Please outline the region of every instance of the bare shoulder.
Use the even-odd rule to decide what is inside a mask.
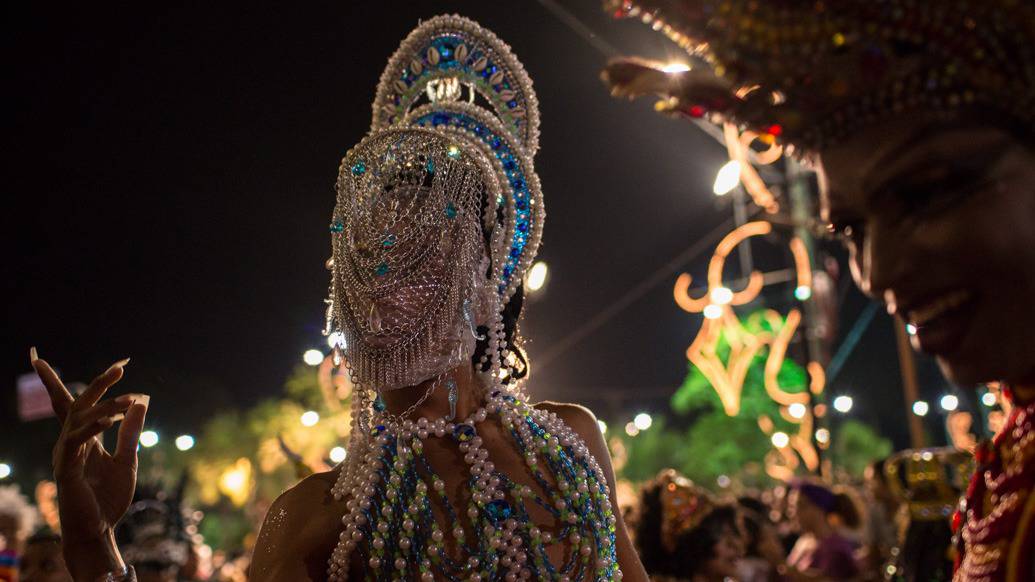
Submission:
[[[338,469],[311,475],[285,491],[273,502],[260,529],[249,579],[275,581],[292,579],[322,579],[330,555],[337,541],[342,517],[346,508],[345,503],[334,499],[331,490],[338,476]]]
[[[534,405],[538,409],[554,413],[577,434],[581,437],[590,451],[607,473],[611,473],[610,464],[610,457],[608,449],[601,432],[596,418],[592,411],[585,407],[574,403],[561,403],[549,401],[544,401]]]
[[[535,404],[535,408],[554,413],[559,417],[570,427],[577,433],[584,438],[595,429],[599,435],[599,430],[596,417],[589,409],[581,405],[570,403],[562,403],[550,401],[544,401],[539,403]]]

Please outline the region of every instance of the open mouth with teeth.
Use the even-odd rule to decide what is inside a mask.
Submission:
[[[916,328],[916,343],[921,350],[936,355],[945,355],[954,352],[962,343],[973,319],[975,304],[975,296],[970,290],[959,290],[940,295],[931,300],[910,309],[904,314],[908,323]]]

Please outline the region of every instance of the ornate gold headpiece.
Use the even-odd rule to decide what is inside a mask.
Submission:
[[[957,506],[960,496],[966,489],[967,483],[974,469],[973,458],[970,453],[952,448],[904,450],[886,460],[884,472],[893,494],[908,505],[911,517],[916,520],[947,520]]]
[[[832,3],[821,0],[609,0],[604,4],[618,17],[637,17],[664,33],[706,66],[674,71],[645,61],[630,58],[611,63],[603,75],[616,94],[632,96],[655,93],[668,98],[659,108],[696,117],[715,115],[807,150],[818,150],[877,120],[911,110],[950,112],[962,107],[973,107],[1035,131],[1035,3],[1026,0],[944,1],[898,0],[841,0]]]

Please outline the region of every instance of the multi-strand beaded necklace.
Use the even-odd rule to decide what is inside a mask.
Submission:
[[[583,441],[556,414],[530,406],[523,398],[497,389],[487,396],[485,405],[460,422],[448,422],[443,418],[398,421],[381,412],[374,415],[369,448],[358,469],[367,476],[345,492],[346,472],[332,491],[337,498],[348,498],[349,513],[343,518],[344,530],[329,563],[329,580],[347,580],[351,553],[357,552],[366,580],[466,580],[474,582],[493,580],[621,580],[614,546],[614,516],[604,475]],[[437,475],[424,454],[424,442],[434,437],[454,440],[469,469],[467,499],[449,499],[444,481]],[[498,422],[524,460],[542,494],[496,470],[477,428],[486,422]],[[533,504],[548,512],[556,523],[555,534],[540,529],[530,516]],[[562,564],[552,562],[547,551],[553,544],[568,544]],[[451,527],[442,527],[435,517],[436,507]],[[451,536],[453,553],[446,549]],[[462,516],[459,503],[466,502]]]

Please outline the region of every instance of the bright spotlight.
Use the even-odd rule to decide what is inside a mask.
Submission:
[[[950,394],[948,394],[943,396],[940,400],[940,405],[943,410],[948,411],[954,411],[958,408],[959,404],[959,400],[957,396]]]
[[[336,446],[329,451],[329,457],[332,462],[339,463],[345,459],[347,455],[346,449],[340,446]]]
[[[597,422],[599,428],[602,434],[606,434],[608,428],[606,422],[598,419]]]
[[[176,438],[174,442],[177,449],[181,451],[186,451],[192,448],[195,444],[195,439],[190,435],[181,435]]]
[[[985,406],[990,407],[994,407],[997,403],[996,395],[990,392],[986,392],[982,397],[982,402]]]
[[[807,407],[801,403],[793,403],[788,406],[788,414],[793,418],[797,419],[801,419],[805,417],[807,411]]]
[[[774,446],[778,448],[783,448],[789,445],[789,437],[786,433],[782,432],[775,432],[771,437],[771,441]]]
[[[913,403],[912,408],[914,414],[922,417],[927,415],[929,411],[929,405],[926,401],[918,400]]]
[[[661,68],[662,72],[671,73],[685,72],[691,70],[691,68],[688,64],[676,62],[664,64]]]
[[[732,300],[734,295],[731,289],[724,287],[719,287],[712,290],[710,296],[712,303],[716,305],[724,305],[729,304]]]
[[[636,415],[633,421],[635,427],[641,431],[646,430],[650,428],[652,424],[652,418],[650,414],[644,412]]]
[[[625,431],[628,436],[634,437],[638,435],[640,431],[633,422],[630,422],[625,425]]]
[[[794,294],[797,299],[801,301],[806,301],[812,297],[812,291],[811,287],[804,285],[796,287]]]
[[[327,343],[328,347],[332,349],[338,346],[344,349],[345,345],[344,335],[340,332],[333,332],[327,336]]]
[[[533,292],[540,290],[544,286],[548,272],[548,267],[546,263],[542,261],[537,261],[530,269],[525,279],[525,287],[528,291]]]
[[[734,189],[740,183],[741,166],[739,161],[734,160],[730,160],[719,169],[713,187],[713,191],[715,195],[720,196],[726,195]]]
[[[311,427],[315,425],[319,422],[320,418],[319,414],[315,411],[310,410],[305,412],[301,415],[300,420],[303,425],[307,427]]]
[[[824,428],[819,428],[815,434],[817,442],[824,444],[828,443],[830,439],[830,433],[828,429]]]
[[[907,324],[906,326],[906,330],[908,334],[914,336],[916,335],[918,330],[916,326],[912,324]]]
[[[139,444],[145,448],[149,448],[155,446],[159,441],[159,436],[157,432],[150,430],[146,430],[141,433],[139,439]]]
[[[314,349],[309,349],[304,352],[303,357],[303,361],[308,365],[313,366],[317,366],[322,363],[324,358],[324,354],[320,350]]]
[[[0,463],[0,479],[5,479],[9,477],[12,473],[12,469],[10,465],[6,463]]]
[[[708,319],[717,319],[721,317],[723,313],[723,309],[720,305],[710,304],[704,308],[703,312],[704,316]]]
[[[842,395],[835,398],[833,402],[834,408],[839,412],[844,413],[848,413],[852,408],[854,404],[853,398],[846,395]]]

